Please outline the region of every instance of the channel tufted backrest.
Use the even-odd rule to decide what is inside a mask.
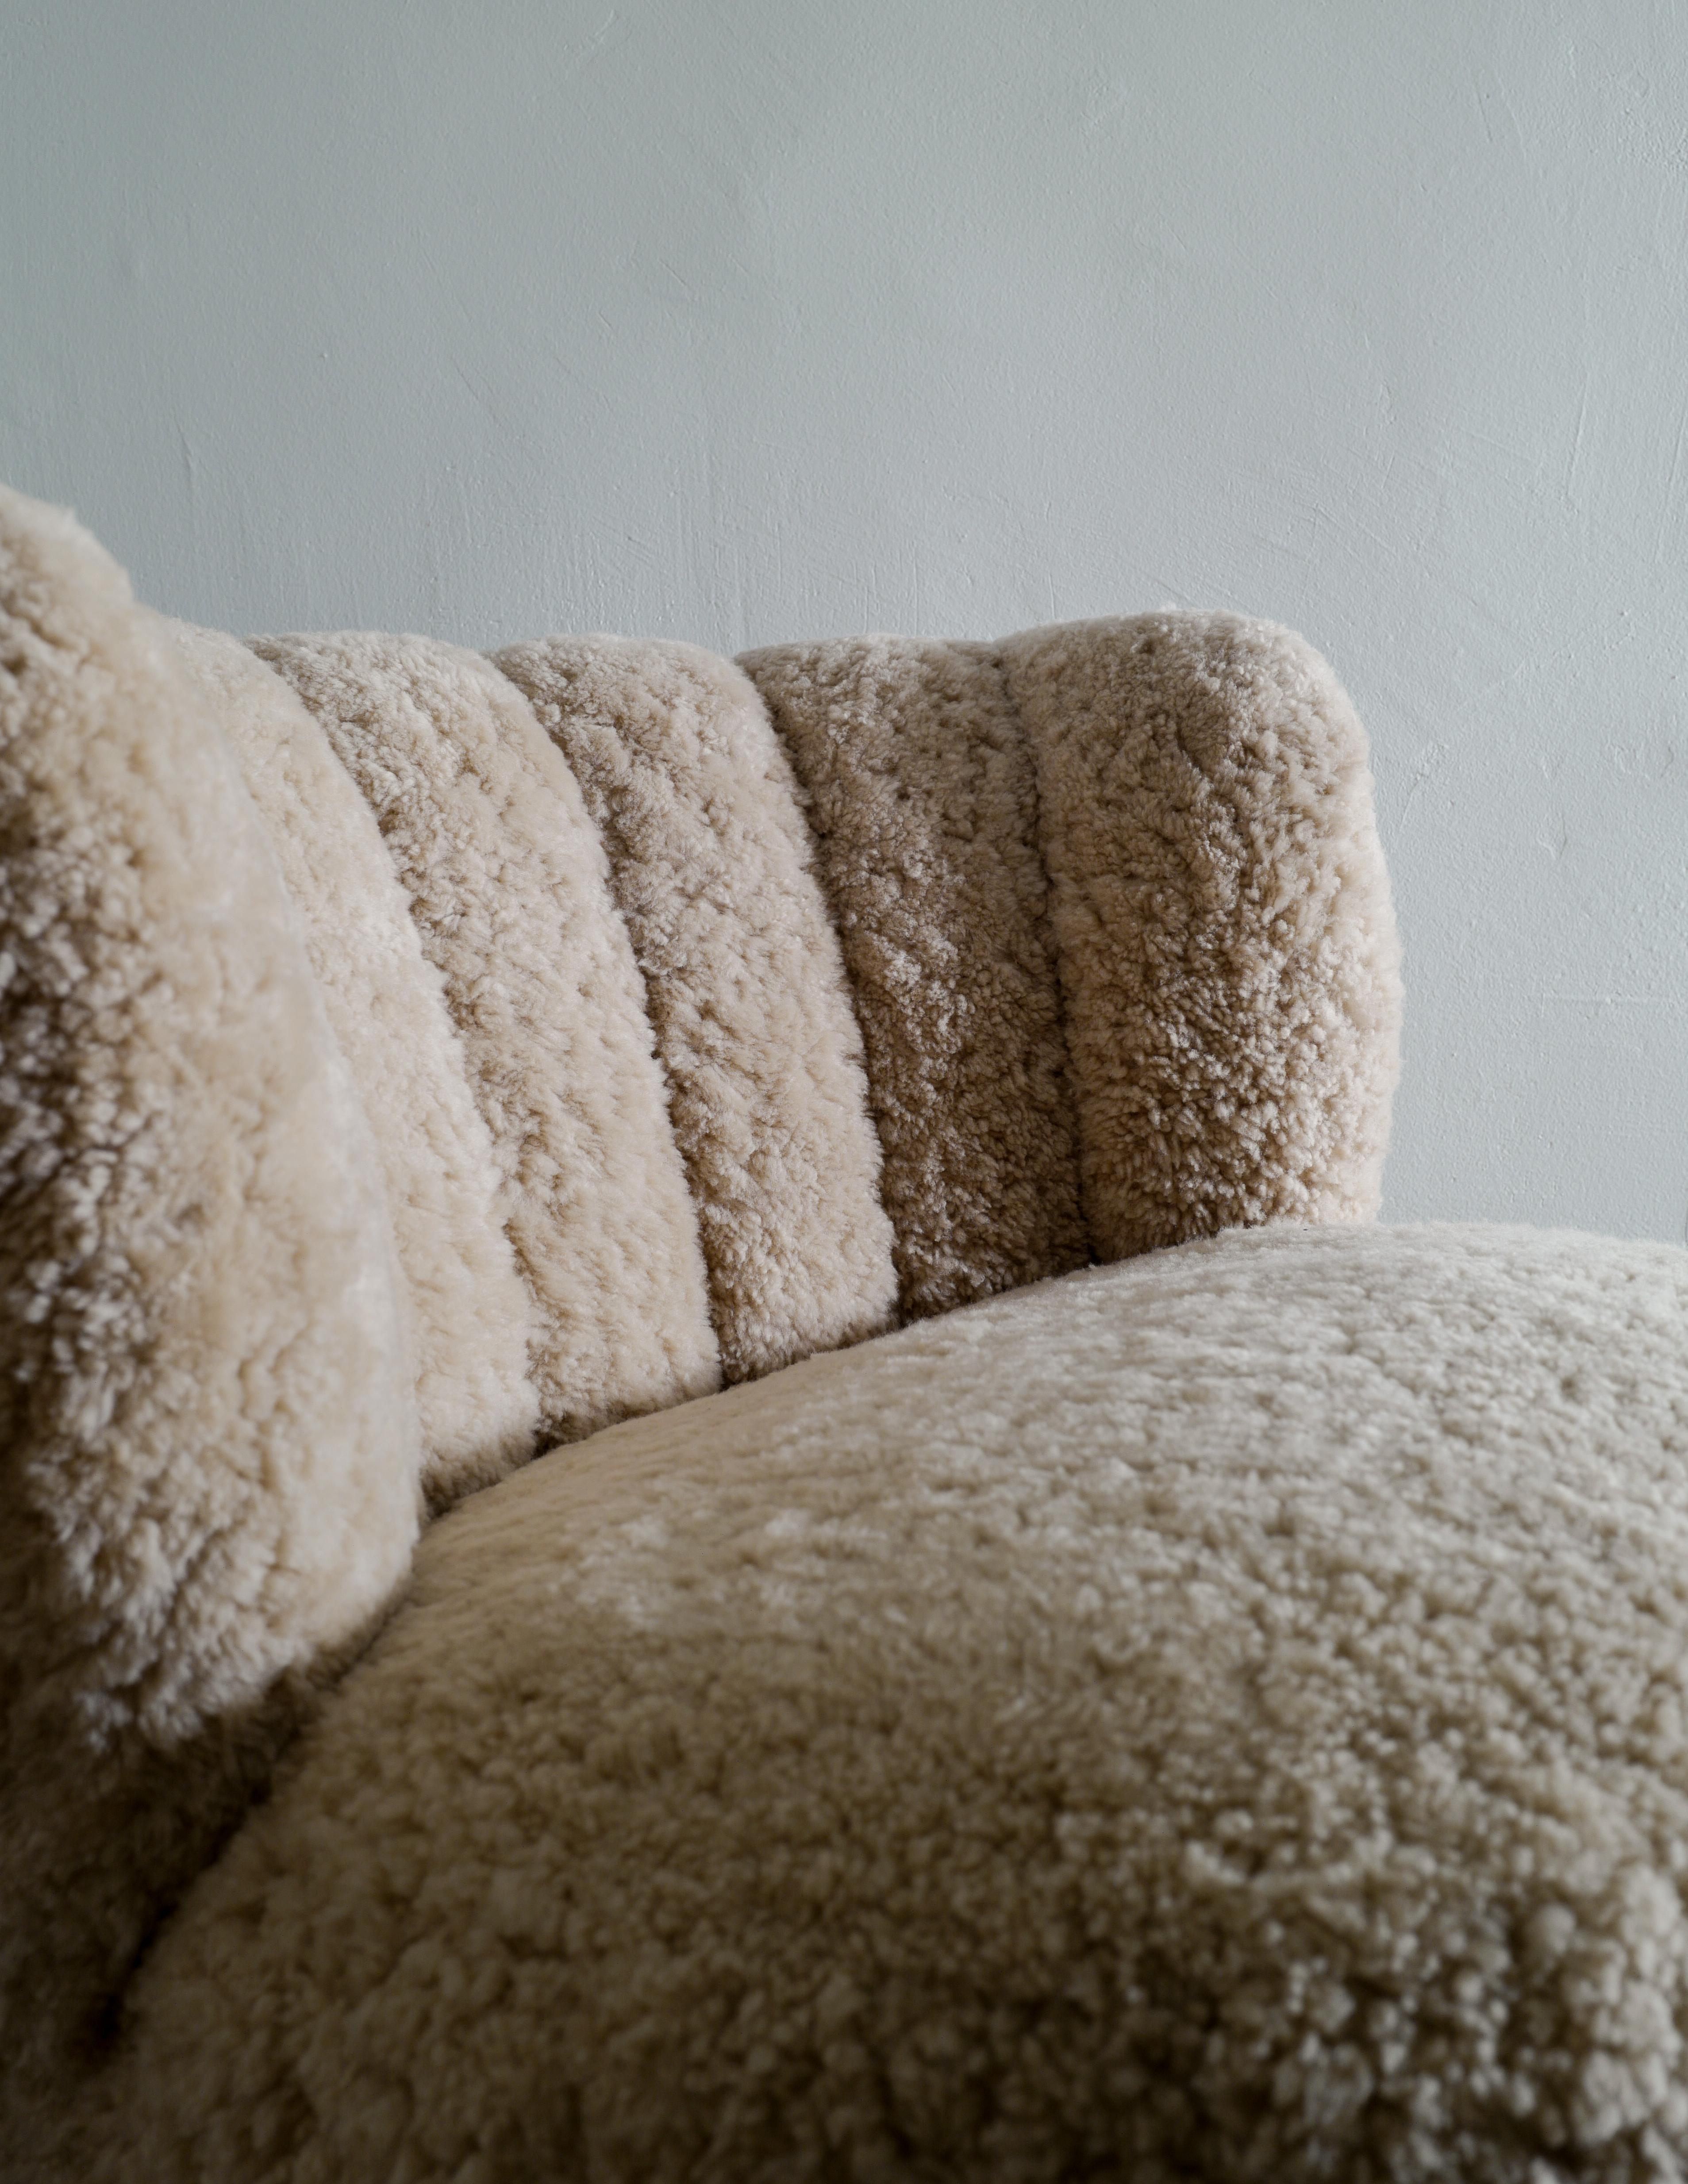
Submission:
[[[1227,615],[1167,614],[1054,627],[990,644],[878,637],[761,649],[733,664],[685,644],[552,637],[482,658],[431,640],[359,634],[255,639],[238,688],[221,639],[182,637],[191,665],[221,692],[230,730],[299,900],[320,976],[347,1018],[370,1010],[370,889],[382,894],[384,960],[429,1084],[404,1084],[362,1020],[341,1033],[382,1144],[413,1330],[431,1499],[438,1507],[541,1446],[1006,1288],[1243,1223],[1358,1218],[1375,1212],[1396,1056],[1398,961],[1360,725],[1326,666],[1292,632]],[[350,788],[368,885],[319,850]],[[400,901],[416,943],[401,972],[390,931]]]
[[[1358,1218],[1375,1212],[1396,1056],[1399,966],[1360,726],[1326,666],[1291,632],[1225,615],[1165,614],[1035,629],[996,644],[877,637],[767,649],[732,664],[688,645],[551,637],[486,658],[432,639],[359,633],[235,640],[171,625],[174,646],[220,725],[263,822],[337,1043],[362,1101],[388,1211],[428,1501],[437,1510],[549,1445],[1006,1288],[1242,1223]]]

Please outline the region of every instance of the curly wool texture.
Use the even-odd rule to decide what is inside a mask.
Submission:
[[[895,2176],[1619,2178],[1682,2166],[1683,1507],[1682,1260],[1586,1241],[1275,1229],[1062,1280],[686,1404],[684,1396],[869,1327],[893,1297],[916,1314],[1078,1260],[1227,1220],[1362,1212],[1373,1190],[1400,996],[1358,727],[1315,657],[1262,626],[1178,616],[969,646],[878,638],[753,657],[794,766],[739,671],[685,648],[554,642],[506,656],[556,715],[557,748],[515,685],[480,658],[416,638],[263,640],[286,680],[209,636],[170,638],[64,517],[0,502],[0,2148],[24,2177],[263,2179]],[[565,1437],[664,1404],[476,1496],[426,1535],[407,1604],[322,1707],[407,1568],[423,1462],[410,1381],[427,1404],[434,1506],[519,1455],[527,1419]]]
[[[1374,820],[1364,733],[1328,666],[1292,631],[1229,615],[1177,613],[1056,626],[1011,638],[1001,649],[1008,684],[1032,736],[1082,1149],[1085,1208],[1095,1253],[1103,1261],[1273,1217],[1344,1221],[1375,1215],[1399,1056],[1400,953]]]
[[[896,1304],[891,1229],[878,1195],[880,1151],[867,1112],[861,1041],[838,948],[811,867],[811,844],[789,769],[755,691],[736,668],[694,646],[599,638],[554,638],[504,650],[493,663],[521,688],[571,766],[609,856],[611,885],[643,975],[646,1002],[670,1085],[670,1116],[696,1204],[725,1378],[734,1382],[884,1329]]]
[[[137,1982],[107,2175],[317,2184],[357,2173],[443,2179],[1056,2176],[1631,2184],[1688,2160],[1688,1260],[1679,1250],[1518,1230],[1276,1227],[1078,1273],[618,1429],[475,1499],[423,1540],[412,1596],[226,1858],[196,1888]]]
[[[202,1864],[253,1791],[313,1675],[325,1674],[402,1580],[417,1528],[419,1444],[403,1348],[386,1215],[357,1099],[331,1036],[261,828],[232,759],[160,625],[136,610],[124,576],[67,515],[0,492],[0,2141],[22,2160],[40,2124],[35,2098],[80,2053],[163,1907]]]
[[[499,1176],[488,1131],[469,1092],[463,1054],[437,971],[427,960],[373,816],[315,720],[282,678],[236,638],[176,622],[170,633],[233,746],[297,913],[331,1031],[349,1068],[378,1154],[398,1262],[424,1452],[423,1485],[434,1508],[502,1476],[535,1451],[538,1405],[526,1371],[533,1313],[501,1220]]]
[[[872,1107],[884,1153],[882,1191],[894,1230],[903,1314],[924,1315],[1075,1267],[1087,1256],[1072,1108],[1038,845],[1033,760],[991,646],[875,637],[749,652],[738,662],[765,699],[799,779],[862,1029]]]
[[[529,1369],[549,1437],[577,1438],[614,1420],[716,1387],[721,1371],[694,1211],[671,1129],[638,967],[609,894],[606,858],[571,776],[518,691],[481,656],[426,638],[349,633],[250,640],[310,708],[370,805],[407,892],[427,956],[441,972],[507,1189],[505,1220],[537,1315]]]

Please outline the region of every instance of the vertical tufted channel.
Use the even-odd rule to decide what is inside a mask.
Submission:
[[[669,1089],[671,1117],[695,1200],[725,1376],[738,1381],[879,1331],[889,1323],[896,1295],[890,1227],[878,1196],[881,1153],[868,1113],[861,1039],[836,939],[811,866],[811,847],[788,765],[755,690],[733,665],[691,645],[559,636],[499,653],[494,664],[521,688],[571,767],[608,855],[611,889],[632,943]]]
[[[1378,1209],[1402,1010],[1397,940],[1374,815],[1364,732],[1329,666],[1292,631],[1226,613],[1167,613],[1050,627],[1015,636],[1002,647],[1008,685],[1031,738],[1082,1148],[1086,1212],[1095,1251],[1106,1260],[1278,1217],[1317,1222],[1370,1217]]]
[[[610,895],[605,855],[572,776],[517,689],[480,655],[422,638],[350,633],[252,640],[311,710],[370,804],[409,900],[425,953],[440,972],[504,1181],[506,1224],[536,1314],[530,1367],[548,1438],[577,1438],[616,1419],[709,1391],[721,1378],[696,1217],[671,1129],[638,967]]]
[[[488,1129],[469,1091],[462,1043],[451,1018],[439,971],[428,960],[373,815],[316,721],[280,675],[232,636],[174,623],[171,634],[234,749],[297,912],[332,1031],[354,1077],[379,1158],[398,1254],[425,1456],[424,1485],[434,1508],[499,1477],[533,1452],[538,1414],[526,1367],[534,1314],[502,1222],[499,1174]]]
[[[740,659],[783,738],[805,796],[821,874],[855,992],[905,1316],[923,1316],[1076,1267],[1086,1258],[1074,1127],[1037,827],[1033,762],[995,649],[989,645],[876,637],[757,650]]]

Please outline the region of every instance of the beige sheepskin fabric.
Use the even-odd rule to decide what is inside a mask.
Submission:
[[[868,1111],[861,1039],[835,935],[811,868],[811,846],[789,768],[755,690],[731,664],[688,644],[556,637],[499,653],[494,663],[520,687],[571,768],[609,856],[612,887],[644,977],[646,1001],[670,1086],[670,1114],[696,1202],[724,1376],[735,1382],[884,1329],[897,1298],[891,1229],[879,1198],[880,1150]]]
[[[883,1150],[883,1195],[894,1228],[902,1312],[919,1317],[1075,1267],[1087,1256],[1072,1116],[1038,842],[1033,763],[992,647],[877,636],[756,651],[740,660],[784,738],[802,788],[861,1025],[872,1106]]]
[[[289,1762],[286,1780],[185,1903],[134,1986],[107,2142],[86,2150],[88,2175],[331,2184],[344,2178],[1099,2177],[1633,2184],[1688,2164],[1688,1256],[1674,1248],[1522,1231],[1278,1225],[1079,1273],[619,1429],[473,1499],[424,1538],[411,1596]]]
[[[334,1037],[352,1072],[378,1154],[401,1271],[429,1502],[436,1508],[503,1475],[532,1453],[538,1431],[538,1401],[526,1373],[533,1313],[501,1220],[499,1173],[489,1134],[467,1087],[463,1055],[437,969],[426,960],[409,905],[369,807],[330,747],[325,732],[281,677],[234,637],[174,623],[170,632],[233,746],[298,916]]]
[[[417,1528],[419,1449],[383,1203],[363,1116],[324,1015],[286,895],[238,771],[159,622],[134,608],[125,577],[65,514],[0,491],[0,2167],[28,2159],[36,2097],[82,2053],[158,1916],[236,1819],[315,1674],[332,1665],[402,1581]]]
[[[1345,695],[1321,658],[1290,630],[1225,614],[1169,613],[1034,629],[1004,644],[1007,680],[1035,748],[1042,844],[1049,873],[1082,1148],[1085,1208],[1095,1256],[1106,1261],[1226,1228],[1286,1217],[1329,1222],[1376,1214],[1399,1045],[1400,962],[1384,865],[1376,834],[1365,735]]]
[[[411,904],[426,954],[441,972],[506,1186],[506,1224],[537,1314],[530,1368],[547,1436],[578,1438],[610,1421],[704,1392],[720,1382],[697,1220],[672,1132],[637,962],[610,894],[606,859],[572,776],[515,688],[479,655],[425,638],[348,633],[250,640],[302,697],[370,805]]]

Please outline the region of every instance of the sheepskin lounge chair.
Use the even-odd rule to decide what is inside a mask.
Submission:
[[[162,621],[66,515],[0,498],[0,2174],[59,2184],[532,2184],[532,2180],[1666,2180],[1688,2165],[1688,1282],[1677,1250],[1513,1229],[1374,1226],[1398,1034],[1397,956],[1360,726],[1323,663],[1288,632],[1223,616],[1162,615],[1036,630],[993,645],[869,638],[716,658],[682,644],[551,638],[488,658],[409,636],[227,638]]]

